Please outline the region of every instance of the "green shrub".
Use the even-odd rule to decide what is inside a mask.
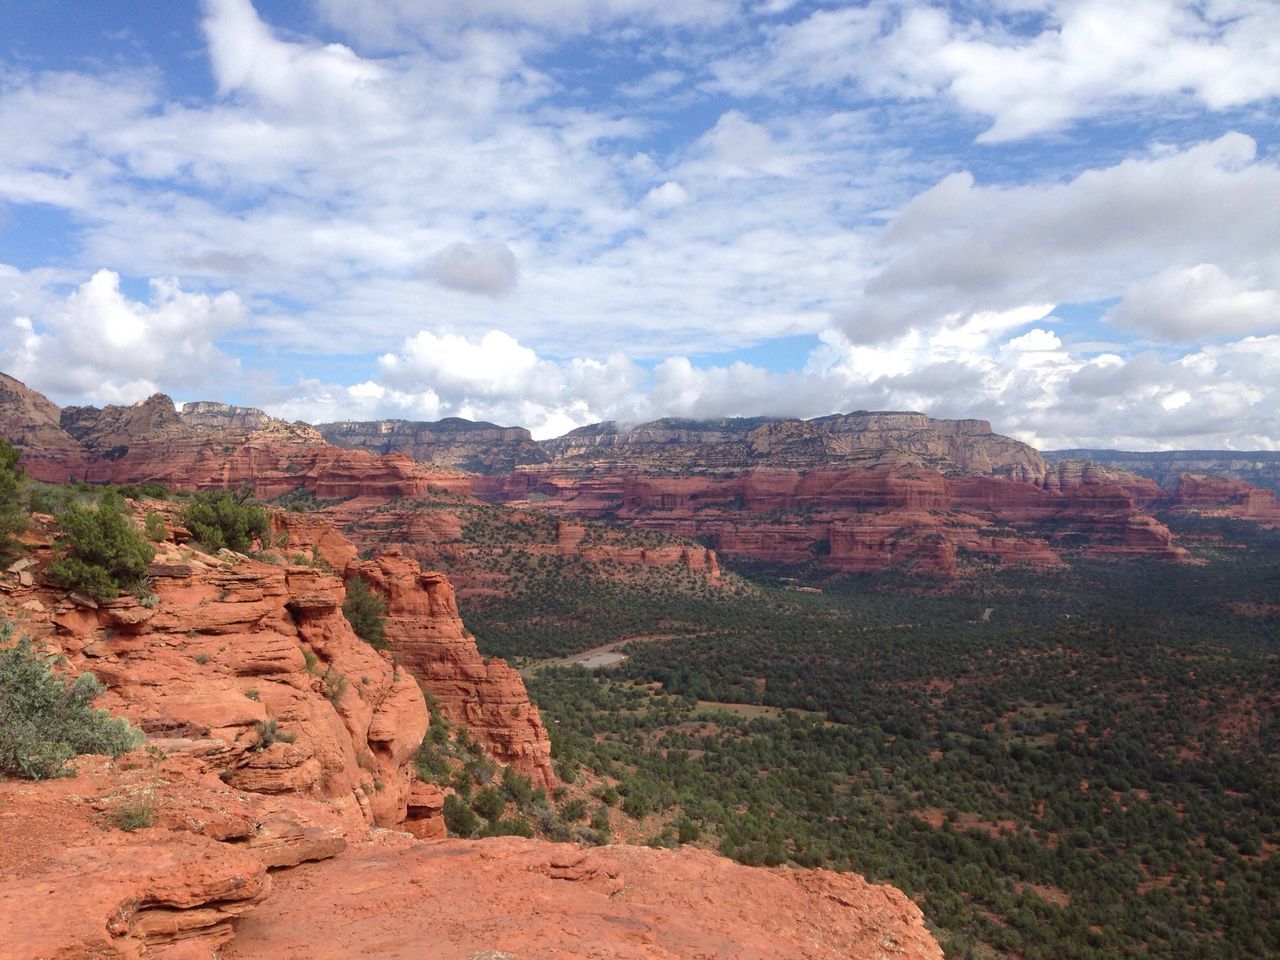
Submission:
[[[148,539],[154,542],[160,542],[167,539],[168,532],[162,516],[155,512],[150,512],[146,514],[144,526],[145,533]]]
[[[415,771],[419,780],[429,783],[447,784],[451,771],[447,758],[438,745],[424,739],[414,758]]]
[[[473,810],[487,820],[493,822],[499,819],[505,810],[507,801],[492,787],[485,787],[476,793],[471,805]]]
[[[587,804],[585,798],[575,798],[566,801],[560,808],[560,815],[563,820],[570,822],[576,822],[581,820],[585,817],[587,810]]]
[[[507,836],[518,836],[528,838],[534,837],[534,830],[527,820],[519,816],[511,818],[506,818],[490,823],[483,831],[481,835],[486,837]]]
[[[531,780],[508,767],[504,769],[503,774],[502,788],[505,795],[522,808],[527,806],[534,800],[534,792]]]
[[[384,638],[384,629],[387,606],[385,599],[373,590],[363,578],[354,577],[346,581],[346,598],[343,605],[343,612],[356,635],[378,650],[388,649],[389,645]]]
[[[54,675],[49,660],[39,655],[25,636],[14,646],[0,651],[0,774],[35,779],[45,779],[70,774],[66,762],[78,754],[99,753],[117,756],[141,744],[144,735],[122,718],[112,718],[106,711],[92,707],[93,700],[106,689],[92,674],[84,673],[72,680]],[[6,624],[0,627],[0,643],[10,639],[13,626]]]
[[[269,515],[264,507],[251,501],[247,491],[217,490],[198,493],[182,513],[182,523],[197,541],[210,550],[226,548],[239,552],[250,550],[254,540],[266,537],[269,531]]]
[[[4,440],[0,440],[0,552],[7,554],[12,550],[14,537],[26,529],[28,514],[23,488],[24,472],[18,464],[20,453],[16,448]]]
[[[446,826],[450,835],[465,838],[470,838],[475,834],[480,825],[480,820],[460,798],[453,794],[449,794],[445,798],[443,812]]]
[[[131,525],[113,497],[105,496],[94,506],[72,505],[57,519],[61,533],[54,545],[65,552],[46,569],[49,579],[57,585],[80,592],[97,600],[111,599],[117,596],[121,589],[140,591],[155,550]]]

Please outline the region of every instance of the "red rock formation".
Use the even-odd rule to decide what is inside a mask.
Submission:
[[[210,403],[192,404],[190,412],[179,413],[170,398],[159,394],[131,406],[58,408],[10,377],[0,383],[0,432],[23,450],[22,463],[32,477],[50,482],[81,480],[97,483],[161,482],[178,490],[251,486],[259,497],[267,500],[301,488],[322,500],[357,497],[416,497],[438,489],[466,496],[471,488],[465,474],[415,461],[400,453],[385,457],[331,446],[316,430],[302,424],[287,424],[254,410]]]
[[[500,957],[540,960],[605,957],[611,960],[800,960],[942,960],[942,951],[926,929],[919,909],[896,889],[868,884],[861,876],[818,870],[746,868],[707,852],[685,848],[675,851],[623,846],[590,849],[511,838],[360,848],[338,861],[300,868],[278,878],[269,906],[240,922],[236,939],[224,953],[225,960],[274,960],[281,957],[411,957],[417,960]]]
[[[1254,521],[1270,526],[1280,525],[1280,504],[1273,492],[1255,487],[1247,483],[1222,477],[1191,474],[1181,474],[1175,493],[1175,501],[1180,507]]]
[[[191,750],[156,740],[146,755],[79,759],[77,777],[38,783],[0,781],[0,851],[0,951],[6,960],[142,960],[283,957],[412,957],[427,960],[506,955],[529,959],[607,956],[624,960],[701,957],[711,960],[787,957],[924,960],[942,957],[917,908],[897,890],[828,871],[747,868],[692,847],[671,851],[632,847],[588,848],[513,838],[423,843],[395,831],[343,836],[308,823],[322,808],[303,797],[248,795],[224,785]],[[159,814],[156,826],[125,834],[113,824],[113,812],[143,796]],[[409,809],[434,810],[441,801],[437,788],[417,785]],[[406,826],[431,834],[431,821],[411,819]]]
[[[461,621],[452,587],[442,574],[421,572],[417,562],[393,553],[353,565],[349,570],[365,579],[388,600],[385,636],[398,661],[422,681],[424,687],[437,701],[444,718],[465,725],[495,759],[529,777],[536,786],[553,787],[556,782],[551,763],[549,738],[536,708],[530,702],[521,676],[502,659],[483,659]]]
[[[127,834],[98,823],[94,808],[105,811],[122,801],[109,792],[121,779],[100,774],[69,781],[52,781],[37,785],[0,782],[0,850],[4,850],[0,889],[0,953],[8,960],[206,956],[233,937],[233,921],[263,900],[272,888],[265,864],[251,849],[224,843],[187,831],[148,830]],[[174,775],[168,764],[153,780]]]
[[[396,669],[353,634],[341,611],[343,587],[339,578],[309,567],[272,565],[230,555],[224,560],[164,543],[151,572],[159,604],[150,608],[129,597],[90,606],[40,586],[12,591],[4,602],[23,607],[26,628],[56,646],[76,672],[90,670],[111,688],[104,703],[154,735],[211,740],[228,782],[247,791],[327,797],[350,818],[391,826],[403,820],[412,774],[411,760],[427,728],[426,705],[412,675]],[[289,738],[264,747],[257,726],[270,720]],[[35,558],[36,579],[50,556],[45,537]]]
[[[745,868],[700,850],[589,849],[521,840],[417,842],[442,836],[443,791],[409,779],[409,759],[428,726],[417,682],[355,637],[339,610],[343,591],[336,576],[305,565],[276,566],[225,553],[215,557],[167,542],[152,569],[158,605],[127,599],[95,604],[40,585],[50,555],[47,517],[25,537],[34,566],[5,573],[0,607],[75,672],[93,670],[110,688],[100,703],[148,731],[148,747],[118,759],[78,758],[76,778],[37,783],[0,781],[0,951],[6,960],[227,957],[466,956],[490,949],[517,949],[520,956],[709,957],[941,957],[916,908],[900,893],[847,874]],[[387,636],[434,681],[442,706],[504,758],[551,784],[545,733],[516,673],[500,661],[483,662],[463,632],[447,581],[396,556],[360,562],[312,518],[279,518],[294,547],[366,576],[391,599]],[[134,802],[146,805],[156,825],[126,834],[115,825],[115,814]],[[400,827],[407,832],[369,831],[373,824]]]
[[[518,495],[520,504],[584,517],[613,516],[637,526],[710,542],[720,555],[796,564],[817,559],[833,568],[850,572],[877,572],[895,568],[933,576],[953,576],[970,560],[1001,565],[1056,566],[1062,562],[1051,541],[1085,539],[1097,555],[1142,556],[1174,561],[1186,558],[1186,552],[1172,545],[1169,530],[1140,512],[1139,498],[1154,501],[1150,481],[1121,477],[1114,483],[1098,483],[1090,473],[1062,471],[1047,487],[996,476],[946,476],[935,470],[881,467],[866,469],[796,471],[764,468],[737,475],[675,477],[645,475],[590,476],[578,487],[574,477],[531,468],[509,478],[476,478],[476,494],[501,499]]]

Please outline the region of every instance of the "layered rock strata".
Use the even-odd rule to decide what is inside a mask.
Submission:
[[[329,445],[313,427],[272,419],[258,410],[211,403],[188,404],[180,413],[169,397],[159,394],[136,404],[125,406],[58,408],[17,381],[6,377],[0,384],[0,432],[21,449],[23,466],[33,478],[50,482],[132,483],[155,481],[177,489],[250,487],[264,500],[302,489],[320,500],[368,497],[383,499],[421,496],[432,490],[445,490],[460,495],[469,493],[469,480],[458,472],[418,462],[402,454],[382,457]]]
[[[526,471],[503,478],[474,478],[477,496],[585,517],[613,517],[638,526],[708,542],[720,555],[789,564],[817,560],[832,568],[852,572],[872,572],[898,568],[938,576],[952,576],[966,557],[999,565],[1053,566],[1062,563],[1059,544],[1084,539],[1091,554],[1144,556],[1175,561],[1187,556],[1164,526],[1142,512],[1130,484],[1098,482],[1094,477],[1060,478],[1049,487],[997,477],[948,477],[935,470],[878,467],[874,469],[792,471],[772,469],[727,476],[664,477],[649,475],[595,476],[586,481],[545,471]],[[1149,482],[1139,481],[1141,495]]]
[[[417,460],[478,474],[504,473],[514,471],[519,465],[547,463],[551,458],[541,445],[533,441],[528,430],[517,427],[501,427],[490,423],[448,418],[431,423],[397,420],[323,423],[316,428],[330,443],[381,455],[401,453]]]
[[[388,600],[385,635],[397,660],[422,681],[446,719],[464,725],[495,759],[529,777],[535,785],[549,789],[555,785],[549,738],[536,707],[532,706],[520,674],[500,658],[483,659],[462,623],[451,583],[443,574],[421,571],[418,563],[394,552],[350,566],[349,572],[364,579]]]

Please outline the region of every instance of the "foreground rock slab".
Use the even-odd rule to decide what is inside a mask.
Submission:
[[[895,888],[869,884],[859,876],[825,871],[747,868],[705,851],[687,848],[675,851],[623,846],[589,848],[513,838],[421,843],[386,834],[386,842],[355,847],[334,860],[301,866],[276,876],[269,905],[238,921],[236,939],[220,953],[224,960],[277,960],[302,956],[312,960],[436,960],[493,957],[527,960],[606,958],[613,960],[836,960],[940,959],[943,953],[925,928],[920,910]]]

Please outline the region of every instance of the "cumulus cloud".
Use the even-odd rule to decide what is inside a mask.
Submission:
[[[362,111],[370,104],[370,89],[384,77],[380,68],[339,44],[311,46],[278,40],[258,15],[250,0],[203,0],[207,13],[204,23],[214,75],[221,93],[241,91],[267,104],[292,110],[325,111],[340,107]]]
[[[474,243],[454,242],[436,252],[429,260],[425,269],[426,275],[443,286],[464,292],[495,296],[510,294],[518,287],[519,271],[515,255],[507,244],[488,242]]]
[[[1130,285],[1125,291],[1123,300],[1105,316],[1110,322],[1169,340],[1196,340],[1223,335],[1237,335],[1270,331],[1280,326],[1280,296],[1275,289],[1256,289],[1230,276],[1215,264],[1203,263],[1190,267],[1171,267],[1148,279]]]
[[[911,326],[935,327],[950,318],[985,310],[1001,311],[1033,299],[1048,303],[1093,301],[1119,296],[1134,276],[1148,276],[1170,262],[1216,262],[1218,271],[1259,278],[1263,291],[1226,290],[1232,282],[1204,270],[1182,288],[1223,305],[1226,296],[1233,311],[1225,321],[1213,320],[1207,308],[1181,312],[1163,331],[1185,340],[1197,316],[1208,324],[1202,335],[1249,332],[1249,318],[1265,325],[1267,292],[1280,282],[1280,223],[1262,197],[1280,196],[1280,165],[1256,157],[1256,142],[1241,133],[1230,134],[1180,150],[1162,149],[1100,169],[1086,171],[1069,182],[1022,186],[979,185],[969,172],[951,174],[907,203],[880,237],[885,264],[866,284],[861,297],[836,319],[848,336],[860,342],[879,342]],[[1167,274],[1154,285],[1133,289],[1134,302],[1147,301],[1179,281]],[[1119,315],[1134,320],[1133,304]]]
[[[1128,103],[1191,98],[1215,112],[1280,96],[1280,8],[1268,2],[1197,4],[1167,0],[1140,0],[1120,6],[1100,0],[1049,0],[1032,7],[1041,16],[1029,21],[1025,4],[993,4],[960,17],[932,5],[910,0],[871,0],[869,4],[818,10],[796,22],[770,31],[766,52],[724,58],[717,66],[718,81],[736,94],[782,94],[796,84],[834,88],[853,87],[866,94],[910,100],[945,95],[963,108],[992,120],[978,140],[995,143],[1045,133]]]
[[[217,341],[245,323],[246,311],[239,297],[230,291],[213,295],[183,291],[175,279],[151,279],[149,303],[130,299],[121,291],[119,274],[102,269],[64,297],[43,299],[34,316],[12,315],[2,341],[5,370],[34,388],[63,401],[118,403],[137,401],[159,390],[186,392],[195,387],[219,388],[238,375],[239,363],[218,348]]]

